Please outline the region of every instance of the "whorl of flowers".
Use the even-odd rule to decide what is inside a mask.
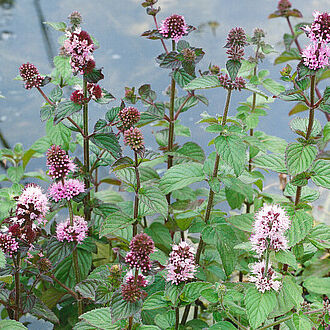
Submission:
[[[278,3],[278,9],[279,11],[282,15],[286,13],[292,6],[291,2],[288,0],[280,0]]]
[[[63,179],[67,176],[69,172],[74,172],[76,168],[76,166],[66,153],[61,147],[57,145],[53,145],[48,149],[47,154],[47,160],[46,164],[49,168],[49,172],[48,173],[51,178],[55,180]]]
[[[103,95],[101,87],[97,84],[93,83],[88,83],[87,85],[87,89],[90,97],[95,100],[100,99],[102,96]]]
[[[88,99],[90,98],[86,98],[85,99],[83,90],[80,86],[71,94],[70,99],[71,101],[77,104],[82,105],[90,100]]]
[[[243,59],[244,53],[244,48],[241,48],[240,46],[234,45],[236,46],[233,46],[226,51],[227,54],[229,59],[237,61],[241,61]]]
[[[141,299],[144,299],[147,295],[147,293],[143,290],[136,284],[132,283],[126,283],[121,286],[122,294],[122,296],[125,301],[133,303]]]
[[[287,239],[284,234],[290,225],[290,221],[284,209],[283,209],[278,205],[265,205],[256,213],[255,217],[255,221],[253,227],[253,232],[250,238],[252,245],[252,249],[255,250],[260,257],[266,249],[276,250],[274,251],[284,250],[288,248],[288,244]]]
[[[68,219],[64,222],[57,224],[56,231],[56,235],[58,240],[62,242],[66,240],[66,241],[71,242],[76,242],[79,244],[81,244],[87,235],[88,230],[88,226],[86,221],[82,217],[78,216],[74,216],[73,219],[73,225],[70,224],[70,219]]]
[[[73,11],[68,17],[68,18],[70,21],[70,22],[73,26],[77,26],[81,24],[82,22],[82,18],[81,14],[77,11]]]
[[[311,26],[305,26],[303,29],[306,33],[310,40],[314,42],[322,42],[329,43],[330,41],[330,16],[328,12],[325,12],[321,13],[318,11],[314,11],[313,16],[314,16],[314,20]]]
[[[154,252],[155,248],[153,240],[145,233],[142,233],[135,236],[130,243],[130,250],[125,258],[125,262],[129,264],[131,268],[141,269],[142,272],[145,273],[151,270],[150,254]]]
[[[85,191],[84,183],[79,181],[78,179],[66,179],[68,180],[64,180],[64,183],[61,181],[53,183],[49,188],[49,195],[53,198],[55,202],[57,202],[62,199],[70,200],[75,196]]]
[[[131,128],[124,131],[124,143],[129,146],[132,150],[137,151],[142,150],[144,146],[144,141],[142,133],[139,128],[134,127],[136,128],[131,127]]]
[[[159,28],[159,33],[163,35],[164,38],[169,38],[177,42],[184,36],[187,34],[188,30],[188,26],[186,25],[184,17],[180,15],[174,14],[164,19],[166,20],[162,21],[160,29]]]
[[[16,205],[16,219],[17,223],[21,225],[28,221],[28,222],[32,222],[37,221],[38,224],[45,224],[46,222],[45,216],[49,209],[49,203],[46,195],[42,191],[41,187],[35,184],[28,184],[24,189],[21,195],[18,197]]]
[[[271,264],[269,261],[267,273],[265,275],[265,270],[266,266],[264,260],[261,261],[253,264],[251,268],[251,271],[254,276],[249,276],[249,281],[255,283],[256,286],[259,291],[263,293],[272,289],[276,291],[278,291],[279,290],[281,286],[281,282],[278,280],[276,280],[277,276],[276,272],[272,269]]]
[[[84,74],[87,67],[91,65],[91,61],[95,60],[92,55],[94,48],[94,44],[89,34],[85,31],[83,31],[78,26],[73,32],[67,31],[66,34],[67,38],[64,42],[64,48],[67,54],[71,55],[70,62],[71,66],[74,73]]]
[[[330,51],[330,47],[323,43],[312,43],[307,46],[302,52],[302,56],[304,64],[312,70],[317,70],[321,68],[327,67],[329,64]]]
[[[137,281],[136,280],[136,285],[140,287],[145,287],[147,286],[149,282],[142,274],[138,274]],[[135,276],[131,270],[126,274],[126,280],[125,280],[128,285],[128,283],[133,284],[135,281]]]
[[[197,271],[195,261],[195,252],[193,248],[184,241],[183,241],[176,245],[176,244],[172,246],[172,250],[169,256],[168,262],[166,266],[167,271],[168,271],[166,280],[171,283],[177,285],[182,282],[185,282],[189,280],[194,278],[195,271]]]
[[[247,45],[248,44],[247,41],[246,35],[244,29],[240,27],[236,27],[229,31],[227,38],[227,43],[225,46],[225,48],[230,48],[234,46],[243,47]]]
[[[129,106],[124,108],[119,111],[118,116],[121,122],[123,129],[128,129],[135,125],[140,119],[140,112],[134,107]]]
[[[43,79],[40,75],[37,68],[32,64],[30,63],[26,63],[21,65],[19,69],[20,73],[20,75],[25,82],[25,87],[26,89],[30,89],[34,87],[38,87],[42,85]]]
[[[219,81],[221,86],[226,89],[239,90],[239,91],[244,88],[245,88],[245,80],[241,77],[236,77],[234,81],[233,82],[227,74],[222,74],[222,72],[219,76]]]
[[[4,233],[0,232],[0,247],[4,253],[12,257],[13,254],[17,252],[19,247],[18,243],[12,235],[11,233]]]

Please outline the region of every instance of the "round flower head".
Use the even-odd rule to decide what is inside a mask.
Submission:
[[[124,131],[124,143],[129,146],[132,150],[137,151],[141,150],[144,148],[144,144],[142,132],[141,133],[140,129],[131,127],[131,128]]]
[[[184,241],[183,241],[178,245],[173,245],[171,253],[170,253],[168,262],[166,266],[167,271],[168,271],[166,280],[171,283],[177,285],[182,282],[185,282],[190,279],[193,279],[196,271],[197,271],[195,261],[195,250]]]
[[[311,26],[305,26],[303,29],[311,40],[311,41],[329,43],[330,41],[330,17],[329,13],[325,12],[321,13],[317,11],[314,11],[313,16],[314,16],[314,20]]]
[[[70,99],[73,102],[77,104],[82,105],[90,100],[88,99],[90,98],[85,98],[84,95],[83,90],[79,85],[78,89],[77,89],[71,94]]]
[[[228,48],[230,48],[234,46],[243,47],[247,45],[248,44],[247,41],[245,31],[240,27],[236,27],[229,31],[227,38],[227,44],[223,47]]]
[[[283,209],[278,205],[264,205],[258,212],[255,216],[255,221],[253,227],[253,233],[250,238],[252,245],[252,249],[255,250],[260,257],[266,249],[276,250],[274,251],[284,250],[288,248],[287,238],[284,235],[285,231],[290,227],[290,221],[284,209]]]
[[[69,172],[74,172],[76,168],[76,166],[66,153],[61,147],[57,145],[53,145],[48,149],[47,154],[47,161],[46,163],[49,168],[49,175],[50,175],[52,179],[58,180],[63,179],[66,177]]]
[[[58,182],[53,183],[49,188],[49,193],[52,198],[57,202],[62,199],[70,200],[75,196],[85,191],[84,187],[84,183],[76,179],[67,179],[69,180],[64,180],[64,183],[60,181]]]
[[[86,31],[82,31],[80,28],[76,28],[73,32],[67,31],[66,34],[68,38],[64,42],[64,48],[67,53],[71,56],[70,62],[72,69],[74,73],[78,73],[84,74],[89,61],[94,59],[93,58],[92,54],[94,50],[94,45],[92,39]]]
[[[101,98],[103,94],[102,91],[101,87],[99,85],[92,83],[88,83],[87,85],[87,89],[89,94],[92,99],[96,100]]]
[[[188,30],[188,26],[186,25],[184,17],[180,15],[174,14],[165,19],[162,23],[160,29],[159,28],[159,33],[163,35],[164,38],[169,38],[177,42],[184,36],[187,34]]]
[[[289,10],[292,6],[289,0],[280,0],[278,3],[278,10],[282,13],[280,14],[285,14],[287,10]]]
[[[125,107],[119,111],[118,116],[121,122],[123,129],[128,129],[135,125],[140,119],[140,112],[134,107]]]
[[[244,49],[239,46],[235,45],[228,49],[226,52],[228,54],[228,58],[235,61],[241,61],[243,59],[244,53]]]
[[[37,69],[34,65],[30,63],[25,63],[27,64],[22,64],[20,68],[19,67],[20,75],[23,79],[25,82],[25,87],[26,89],[30,89],[33,87],[38,87],[42,85],[43,79],[40,75]]]
[[[309,45],[302,51],[302,56],[304,64],[310,69],[313,70],[318,70],[318,69],[327,67],[329,65],[330,47],[324,43],[313,43]]]
[[[236,90],[238,89],[239,91],[244,88],[245,88],[245,80],[241,77],[236,77],[234,81],[233,82],[227,74],[222,74],[222,72],[219,76],[219,81],[221,86],[226,89]]]
[[[147,293],[143,290],[141,290],[139,286],[137,284],[131,283],[126,283],[121,286],[122,292],[122,296],[125,301],[133,303],[141,299],[144,299],[147,295]]]
[[[148,284],[149,283],[147,279],[142,274],[138,274],[138,275],[136,283],[138,287],[146,287]],[[126,283],[130,283],[133,284],[135,280],[135,276],[132,271],[131,269],[128,273],[127,271],[125,282],[126,280]]]
[[[4,253],[11,257],[12,257],[13,254],[17,252],[19,247],[18,243],[12,235],[11,233],[1,233],[0,231],[0,247]]]
[[[46,222],[45,216],[49,209],[49,203],[46,195],[44,194],[39,186],[35,184],[28,184],[24,189],[21,195],[17,198],[16,216],[16,220],[18,224],[23,225],[27,222],[30,223],[37,221],[38,224],[45,224]]]
[[[259,291],[263,293],[272,289],[276,291],[280,290],[281,285],[281,281],[277,280],[276,281],[277,275],[275,272],[272,268],[270,262],[268,265],[268,269],[266,274],[264,276],[266,266],[264,260],[260,261],[262,262],[258,262],[252,265],[251,270],[251,271],[254,276],[249,276],[249,281],[255,283],[256,286]]]
[[[62,242],[66,240],[66,241],[71,242],[76,242],[79,244],[81,244],[87,235],[88,231],[88,229],[87,222],[82,217],[78,216],[74,216],[73,219],[73,225],[70,224],[70,219],[68,219],[64,222],[57,224],[56,231],[57,239]]]

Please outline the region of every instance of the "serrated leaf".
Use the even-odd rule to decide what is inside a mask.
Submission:
[[[165,195],[175,190],[177,190],[187,186],[193,183],[202,181],[204,179],[203,166],[198,163],[186,163],[182,164],[176,165],[170,168],[161,179],[159,185],[160,189],[162,190]]]
[[[12,167],[8,168],[7,172],[7,176],[12,183],[19,183],[22,178],[24,174],[24,171],[23,166],[19,166],[17,167]]]
[[[134,221],[134,219],[124,213],[120,211],[118,211],[109,215],[104,221],[101,227],[99,234],[100,238],[104,236],[110,235],[111,236],[120,236],[120,231],[130,226]]]
[[[285,300],[289,300],[287,301],[295,306],[297,310],[300,310],[301,306],[301,304],[304,300],[302,295],[303,293],[302,287],[295,282],[295,278],[293,277],[288,276],[284,276],[281,290],[283,291],[284,296]]]
[[[309,241],[315,246],[320,249],[330,249],[330,228],[327,224],[321,223],[312,229],[308,236]]]
[[[264,323],[268,316],[276,305],[276,295],[274,291],[267,291],[264,293],[259,292],[256,288],[248,288],[245,295],[245,302],[246,310],[249,322],[252,327],[256,328]]]
[[[104,76],[102,72],[102,68],[100,69],[98,69],[94,68],[91,73],[85,74],[84,75],[85,79],[90,83],[96,83],[101,80],[104,79]]]
[[[306,110],[310,110],[309,109],[304,103],[298,103],[290,110],[289,115],[290,116],[294,114],[295,114],[306,111]]]
[[[72,69],[70,63],[70,57],[68,56],[55,56],[53,61],[56,69],[57,69],[58,72],[63,78],[65,80],[69,79],[72,75]]]
[[[153,310],[157,309],[164,308],[168,307],[168,304],[164,297],[164,293],[162,292],[156,292],[148,297],[144,302],[143,305],[142,310]]]
[[[107,111],[107,112],[105,116],[106,120],[108,120],[108,122],[112,122],[116,119],[118,114],[121,109],[121,107],[114,107]]]
[[[220,82],[217,76],[204,76],[196,78],[187,84],[187,85],[183,88],[187,90],[206,89],[210,88],[221,87]]]
[[[165,286],[164,296],[166,300],[170,300],[172,304],[172,305],[176,306],[178,302],[178,299],[182,292],[184,287],[184,283],[181,283],[177,285],[170,282],[167,282]]]
[[[87,312],[78,317],[80,318],[79,319],[83,320],[89,324],[89,325],[93,326],[97,329],[104,330],[114,330],[122,328],[118,325],[112,323],[110,308],[106,307],[103,308],[98,308]]]
[[[63,90],[58,86],[56,86],[50,93],[50,97],[52,101],[56,102],[60,101],[63,94]]]
[[[293,317],[293,323],[295,327],[295,329],[304,330],[309,330],[313,328],[313,323],[309,320],[307,316],[303,315],[294,314]]]
[[[168,216],[168,204],[165,196],[160,189],[154,186],[150,186],[148,187],[144,187],[140,188],[138,193],[140,201],[146,205],[148,207],[154,210],[154,212],[159,213],[166,217]]]
[[[181,88],[183,88],[195,78],[189,74],[183,69],[179,69],[177,70],[176,70],[172,73],[173,75],[174,80],[176,81]]]
[[[271,93],[276,96],[284,92],[285,91],[285,87],[279,83],[273,80],[273,79],[268,78],[262,81],[262,83],[263,87]]]
[[[231,80],[235,80],[235,77],[236,79],[238,73],[241,66],[241,65],[240,61],[236,60],[228,60],[226,63],[226,68],[228,72],[231,79]]]
[[[90,279],[92,280],[85,280],[81,282],[76,285],[75,290],[80,293],[80,295],[84,298],[90,299],[95,301],[95,297],[97,288],[102,282],[98,280],[94,279]]]
[[[276,58],[274,64],[278,64],[286,62],[292,60],[300,60],[301,58],[299,51],[297,48],[291,48],[291,50],[289,51],[284,51],[280,56]]]
[[[115,97],[106,90],[102,88],[102,97],[95,100],[95,102],[99,103],[100,104],[107,104],[113,100],[115,100]]]
[[[292,221],[289,230],[288,229],[287,234],[289,241],[289,247],[291,247],[303,240],[313,227],[313,217],[309,214],[307,213],[303,210],[297,210],[292,218]]]
[[[298,117],[293,119],[290,123],[290,127],[292,131],[304,137],[306,137],[307,129],[308,129],[309,119],[307,118],[300,118]],[[315,137],[320,133],[321,133],[322,128],[320,123],[318,120],[314,120],[313,123],[312,130],[310,135],[311,137]]]
[[[121,147],[118,140],[117,136],[113,133],[112,132],[108,133],[96,133],[96,134],[92,136],[91,141],[95,144],[101,148],[105,149],[111,153],[115,158],[117,158],[121,156]]]
[[[231,216],[232,217],[228,218],[228,222],[232,224],[235,227],[241,230],[248,232],[252,232],[253,228],[254,218],[252,214],[243,214],[239,215]]]
[[[21,323],[14,320],[1,320],[0,323],[0,329],[3,330],[20,330],[24,329],[28,330],[29,329],[22,324]]]
[[[192,283],[187,283],[184,287],[183,292],[182,290],[182,295],[181,299],[185,301],[190,303],[194,301],[200,297],[202,293],[202,291],[211,287],[211,285],[210,283],[200,282],[194,282]]]
[[[4,253],[2,249],[0,249],[0,270],[2,267],[3,269],[6,264],[6,258]]]
[[[237,328],[231,323],[227,321],[221,321],[216,323],[209,328],[209,330],[236,330]]]
[[[263,155],[253,158],[252,162],[256,167],[264,169],[268,169],[279,173],[287,173],[287,171],[285,163],[285,159],[281,155],[275,154],[263,154]]]
[[[311,178],[314,183],[319,186],[321,186],[327,189],[330,189],[330,161],[321,159],[315,162],[312,168],[312,173]]]
[[[68,256],[72,253],[74,247],[73,243],[66,242],[62,242],[58,241],[56,237],[50,237],[52,238],[48,241],[47,250],[47,256],[51,261],[52,263],[56,263],[62,260]]]
[[[214,141],[216,149],[220,157],[223,161],[234,169],[236,176],[238,176],[242,173],[245,166],[246,156],[246,146],[244,142],[239,137],[234,135],[228,136],[218,136]]]
[[[281,250],[277,252],[276,251],[275,256],[276,260],[284,264],[288,264],[289,265],[295,269],[299,268],[298,267],[297,261],[295,255],[290,251]]]
[[[330,277],[326,277],[321,278],[315,277],[309,277],[304,281],[303,285],[307,290],[313,293],[319,294],[321,295],[325,295],[329,296],[330,294]]]
[[[304,145],[300,143],[292,143],[287,146],[286,153],[286,163],[288,171],[291,175],[295,175],[303,172],[307,170],[312,164],[316,157],[317,153],[317,148],[312,145]]]
[[[70,100],[66,100],[59,103],[55,110],[54,124],[57,124],[64,119],[81,110],[82,109],[82,105],[78,104],[75,103]]]

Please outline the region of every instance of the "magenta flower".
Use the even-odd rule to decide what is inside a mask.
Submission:
[[[329,43],[330,41],[330,17],[329,13],[325,12],[321,13],[318,11],[314,11],[313,16],[314,16],[314,20],[311,26],[305,26],[303,29],[311,40],[312,41],[316,43],[318,42],[325,43]]]
[[[57,180],[66,178],[67,174],[70,172],[74,172],[76,168],[76,166],[66,153],[61,147],[62,146],[53,145],[48,149],[47,154],[47,160],[46,164],[49,168],[49,172],[48,174],[53,178],[51,179]]]
[[[39,87],[42,85],[43,79],[40,75],[37,69],[34,65],[30,63],[25,63],[27,64],[22,64],[20,68],[19,67],[20,75],[23,79],[25,82],[25,87],[26,89],[30,89],[34,87]]]
[[[87,85],[87,89],[90,97],[95,100],[100,99],[103,95],[101,87],[97,84],[92,83],[88,83]]]
[[[168,262],[166,266],[167,272],[168,270],[166,281],[170,282],[177,285],[182,282],[185,282],[189,280],[194,278],[195,271],[197,271],[195,261],[195,252],[193,248],[184,241],[181,241],[179,245],[173,245],[171,253],[170,253]]]
[[[276,250],[274,251],[284,250],[288,248],[288,244],[287,239],[284,234],[290,225],[290,221],[284,209],[283,209],[278,205],[264,205],[258,212],[255,216],[255,221],[253,227],[253,233],[250,238],[252,244],[252,248],[260,257],[266,249]]]
[[[149,281],[141,274],[139,274],[137,278],[137,282],[136,283],[138,287],[146,287],[148,285]],[[131,269],[126,275],[126,283],[128,283],[133,284],[135,279],[135,275],[133,273]]]
[[[69,218],[64,222],[57,224],[56,231],[56,235],[58,240],[62,242],[66,240],[66,241],[71,242],[76,242],[79,244],[81,244],[87,235],[88,231],[88,226],[86,221],[82,217],[78,216],[74,216],[73,219],[73,225],[70,224],[70,220]]]
[[[71,101],[77,104],[82,105],[90,100],[89,99],[84,97],[83,89],[79,86],[71,95],[70,98]]]
[[[132,150],[137,151],[142,150],[144,147],[144,141],[142,133],[139,128],[135,128],[131,127],[131,128],[124,131],[124,143],[129,146]]]
[[[32,223],[36,220],[38,224],[44,224],[47,222],[45,216],[49,209],[49,203],[46,195],[42,191],[41,187],[35,184],[28,184],[24,189],[21,195],[17,198],[16,217],[14,223],[17,223],[21,226],[27,222]]]
[[[94,50],[94,44],[91,38],[87,32],[83,31],[79,28],[76,28],[73,32],[67,31],[66,34],[68,38],[64,42],[64,48],[66,52],[71,56],[70,62],[73,72],[76,73],[84,74],[89,61],[93,60],[92,54]]]
[[[237,90],[241,91],[241,89],[245,88],[245,80],[241,77],[236,77],[234,81],[232,81],[228,75],[220,73],[219,77],[219,81],[221,86],[226,89]]]
[[[124,129],[128,129],[135,125],[140,119],[140,112],[134,107],[129,106],[124,108],[119,111],[118,116],[122,124],[122,128]]]
[[[174,14],[165,19],[162,23],[160,29],[159,28],[159,33],[163,35],[164,38],[169,38],[177,42],[184,36],[188,33],[188,26],[186,25],[184,17],[180,15]]]
[[[49,188],[49,193],[52,198],[57,202],[62,199],[70,200],[75,196],[85,191],[84,183],[79,181],[78,179],[67,179],[69,180],[64,180],[64,183],[60,181],[58,182],[53,183]]]
[[[270,262],[268,265],[268,270],[265,276],[264,277],[265,269],[266,265],[264,260],[253,264],[251,268],[252,273],[254,276],[249,276],[249,281],[255,283],[256,286],[259,291],[263,293],[272,289],[276,291],[278,291],[279,290],[281,286],[281,282],[278,280],[276,280],[277,276],[278,276],[272,268]]]
[[[324,43],[314,43],[314,42],[310,44],[302,51],[302,56],[304,64],[312,70],[317,70],[321,68],[327,67],[329,65],[330,47]]]
[[[4,253],[11,257],[12,257],[13,254],[17,252],[19,247],[18,243],[9,231],[9,233],[4,233],[0,232],[0,247]]]
[[[147,293],[143,290],[136,284],[132,283],[126,283],[121,286],[122,294],[122,296],[125,301],[133,303],[141,299],[144,299],[147,295]]]

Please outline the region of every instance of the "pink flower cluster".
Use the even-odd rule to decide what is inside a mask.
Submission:
[[[234,81],[232,81],[228,75],[220,73],[219,77],[219,81],[221,86],[226,89],[237,90],[242,91],[240,90],[245,88],[246,81],[241,77],[236,77]]]
[[[150,254],[154,252],[155,248],[153,240],[145,233],[142,233],[135,236],[130,243],[130,250],[125,258],[125,262],[129,264],[131,268],[141,269],[142,273],[146,273],[151,270]]]
[[[79,85],[79,88],[78,88],[71,94],[70,99],[73,102],[80,105],[84,105],[83,104],[88,102],[89,100],[90,99],[86,97],[85,99],[84,95],[83,90]]]
[[[255,221],[253,227],[253,233],[250,238],[252,245],[253,251],[254,249],[259,256],[263,254],[266,249],[275,251],[284,250],[288,248],[288,244],[287,239],[284,234],[290,225],[290,221],[284,209],[283,209],[278,205],[264,205],[255,216]]]
[[[137,286],[141,287],[145,287],[147,286],[149,282],[142,274],[138,274],[137,280],[136,282]],[[126,275],[126,281],[127,285],[128,283],[133,284],[135,280],[135,277],[132,271],[130,270]]]
[[[66,34],[67,38],[64,42],[64,48],[66,52],[71,56],[70,62],[73,72],[82,74],[89,73],[94,69],[95,65],[94,59],[92,55],[94,48],[94,44],[89,34],[85,31],[83,31],[78,26],[73,32],[67,31]]]
[[[28,184],[24,189],[21,195],[17,198],[16,217],[16,223],[22,226],[27,222],[32,222],[37,221],[38,224],[45,224],[46,222],[45,216],[49,209],[49,203],[46,195],[42,191],[41,187],[35,184]]]
[[[124,129],[128,129],[135,125],[140,119],[140,112],[134,107],[129,106],[124,108],[119,111],[118,116],[121,122],[123,130]]]
[[[30,63],[24,63],[26,64],[22,64],[20,68],[19,67],[20,75],[23,79],[25,82],[25,87],[26,89],[30,89],[33,87],[38,87],[42,85],[43,79],[40,75],[37,68],[32,64]]]
[[[131,127],[131,128],[124,131],[124,142],[127,146],[128,144],[130,148],[135,151],[139,151],[143,149],[144,145],[144,139],[142,133],[139,128],[135,128]]]
[[[0,232],[0,247],[4,253],[12,257],[13,254],[17,252],[19,247],[18,243],[12,235],[11,233],[4,233]]]
[[[179,245],[173,245],[171,253],[170,253],[168,262],[166,266],[167,271],[168,271],[166,280],[171,283],[178,285],[179,283],[188,281],[189,279],[193,279],[196,271],[197,271],[195,261],[195,252],[193,248],[184,241],[180,241]]]
[[[74,172],[76,168],[76,166],[66,153],[61,147],[57,145],[53,145],[48,149],[47,154],[47,160],[46,164],[49,168],[49,173],[48,173],[51,178],[55,180],[60,180],[66,178],[69,172]]]
[[[95,100],[100,99],[103,95],[103,93],[101,87],[97,84],[92,83],[88,83],[87,85],[88,97],[86,97],[85,99],[83,90],[81,86],[76,86],[76,90],[72,93],[70,98],[72,102],[81,105],[90,101],[90,99],[94,99]]]
[[[316,70],[327,67],[329,65],[330,49],[328,44],[330,41],[330,16],[327,12],[321,13],[315,10],[314,15],[314,20],[311,26],[305,26],[303,29],[307,34],[310,39],[311,43],[302,51],[302,56],[303,62],[308,68],[312,70]]]
[[[52,184],[49,188],[49,195],[57,202],[62,199],[71,200],[75,195],[76,197],[79,193],[83,193],[85,190],[84,183],[79,181],[78,179],[67,179],[67,180],[56,182]]]
[[[251,271],[254,276],[249,276],[249,281],[255,283],[256,286],[259,291],[263,293],[272,289],[276,291],[278,291],[279,290],[281,286],[281,282],[278,280],[276,280],[277,276],[278,276],[272,268],[270,262],[268,265],[268,269],[266,273],[265,270],[266,266],[264,260],[261,261],[253,264],[251,268]]]
[[[125,301],[133,303],[141,299],[145,299],[147,295],[148,294],[137,285],[139,284],[134,284],[134,282],[132,283],[124,283],[121,287],[122,292],[122,296]]]
[[[228,35],[226,45],[223,47],[228,48],[230,48],[225,52],[229,55],[228,58],[235,61],[240,61],[243,59],[244,53],[244,47],[248,44],[245,32],[242,28],[238,27],[236,27],[231,30]]]
[[[76,242],[79,244],[81,244],[87,235],[88,229],[87,222],[82,217],[78,216],[74,216],[73,219],[73,225],[70,224],[70,219],[68,219],[64,222],[57,224],[56,232],[57,238],[58,240],[62,242],[66,240],[66,241],[71,242]]]
[[[188,26],[186,25],[184,17],[180,15],[174,14],[165,19],[162,23],[159,32],[164,38],[169,38],[177,42],[184,36],[188,33]]]

